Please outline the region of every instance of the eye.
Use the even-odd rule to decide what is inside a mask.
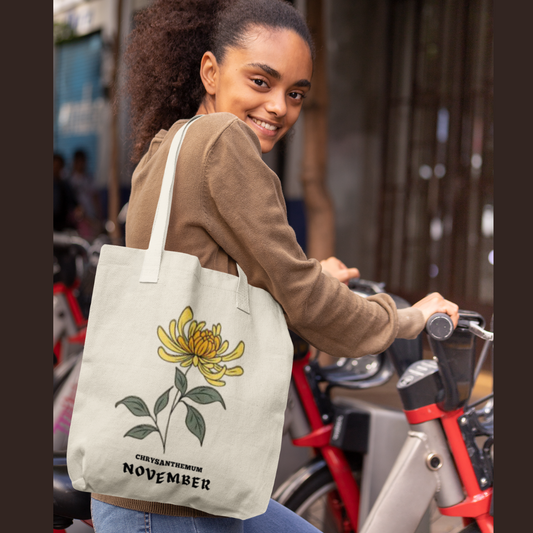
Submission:
[[[264,80],[260,79],[252,79],[253,83],[262,88],[268,88],[268,84]]]
[[[306,96],[301,93],[297,92],[292,92],[288,94],[293,99],[298,101],[302,101],[305,97]]]

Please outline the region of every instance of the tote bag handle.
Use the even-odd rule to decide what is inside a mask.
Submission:
[[[175,177],[175,172],[178,158],[185,134],[193,122],[200,119],[203,115],[197,115],[190,119],[175,135],[172,141],[167,159],[150,239],[148,248],[145,253],[144,259],[139,280],[142,283],[158,283],[162,256],[167,236]],[[249,299],[247,278],[241,267],[237,264],[239,279],[237,293],[236,307],[249,314]]]

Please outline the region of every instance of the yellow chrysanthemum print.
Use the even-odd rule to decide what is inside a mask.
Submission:
[[[227,353],[229,345],[228,341],[223,341],[221,335],[221,324],[213,325],[212,329],[205,329],[206,323],[193,320],[193,310],[188,306],[181,314],[177,322],[173,319],[169,325],[168,334],[160,325],[157,330],[157,335],[163,346],[158,348],[158,354],[163,360],[174,363],[179,363],[183,368],[192,366],[197,367],[208,383],[218,387],[224,386],[225,382],[221,379],[225,376],[239,376],[243,374],[243,369],[239,366],[228,368],[225,363],[239,358],[243,355],[245,346],[241,340],[233,351]],[[184,329],[189,324],[187,333]]]
[[[177,364],[188,369],[183,373],[177,365],[174,372],[174,385],[163,392],[155,402],[152,415],[148,404],[139,396],[129,395],[115,403],[115,408],[123,404],[135,417],[148,417],[152,422],[136,425],[123,436],[143,440],[153,433],[160,436],[164,454],[167,446],[168,433],[171,419],[174,412],[180,405],[186,407],[185,426],[199,441],[202,447],[206,433],[206,421],[200,412],[191,402],[202,405],[218,403],[226,410],[226,405],[220,393],[214,388],[203,385],[190,389],[187,374],[192,367],[197,367],[208,383],[216,387],[222,387],[226,383],[221,379],[225,376],[239,376],[243,374],[243,368],[239,366],[228,368],[227,363],[242,357],[245,347],[244,342],[240,341],[233,351],[228,352],[229,342],[221,340],[221,324],[213,325],[212,329],[205,329],[206,322],[195,322],[191,307],[187,307],[181,314],[177,322],[173,319],[169,325],[169,333],[158,325],[157,334],[163,345],[158,348],[158,354],[163,360]],[[168,413],[164,427],[160,417],[163,412]],[[170,395],[173,390],[173,399]]]

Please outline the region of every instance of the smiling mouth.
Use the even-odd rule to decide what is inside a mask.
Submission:
[[[253,117],[250,117],[253,122],[259,126],[269,131],[276,132],[279,128],[279,126],[276,126],[266,122],[260,120]]]

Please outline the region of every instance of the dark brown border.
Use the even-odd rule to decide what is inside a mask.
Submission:
[[[52,531],[52,492],[51,488],[52,424],[51,394],[52,390],[52,355],[51,350],[52,326],[52,189],[51,185],[52,145],[52,82],[53,75],[52,2],[11,2],[3,6],[1,103],[3,123],[3,157],[2,226],[3,332],[2,359],[5,365],[2,372],[3,407],[4,419],[2,426],[4,498],[5,528],[23,531]]]
[[[495,465],[495,525],[500,532],[525,531],[530,521],[527,517],[531,504],[531,462],[529,458],[530,448],[533,365],[529,337],[532,330],[530,302],[532,272],[531,247],[532,209],[531,205],[533,133],[531,53],[533,49],[532,36],[533,4],[514,0],[513,2],[494,2],[495,13],[495,247],[497,256],[495,289],[496,327],[498,338],[495,345],[495,388],[498,393],[495,421],[497,446]]]

